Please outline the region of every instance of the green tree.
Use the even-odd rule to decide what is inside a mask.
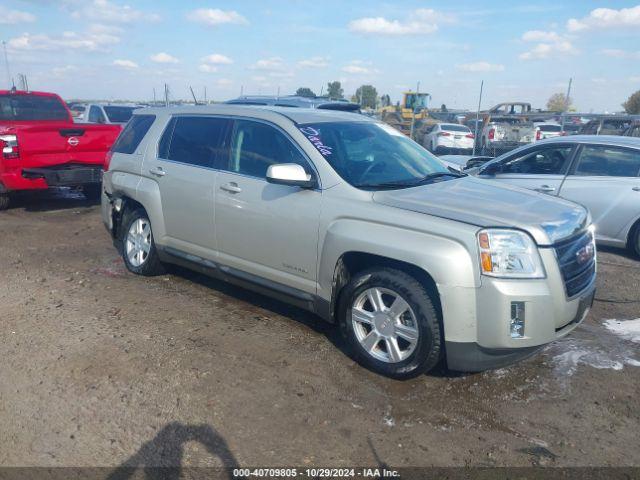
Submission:
[[[360,104],[362,108],[376,108],[378,94],[376,88],[371,85],[363,85],[357,89],[354,96]]]
[[[572,99],[570,98],[567,99],[566,95],[562,93],[555,93],[548,99],[547,104],[547,108],[549,111],[560,112],[568,111],[572,109]]]
[[[297,89],[295,95],[309,98],[313,98],[316,96],[315,94],[310,88],[306,87],[301,87]]]
[[[342,99],[344,94],[343,88],[341,87],[341,83],[338,81],[334,81],[332,82],[328,82],[327,87],[327,94],[329,98],[335,100]]]
[[[622,104],[627,114],[640,114],[640,89],[630,96],[626,102]]]

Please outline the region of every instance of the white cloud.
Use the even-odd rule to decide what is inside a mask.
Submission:
[[[615,58],[630,59],[640,59],[640,51],[628,51],[620,49],[601,49],[600,52],[603,55]]]
[[[563,37],[554,31],[531,30],[526,32],[522,35],[522,40],[528,42],[557,42],[563,40]]]
[[[221,78],[221,79],[216,80],[216,84],[220,86],[229,86],[233,84],[233,81],[229,79],[225,78]]]
[[[16,10],[12,10],[2,6],[0,6],[0,24],[8,24],[29,23],[33,22],[37,19],[34,15],[28,12]]]
[[[618,10],[607,8],[598,8],[591,11],[588,16],[581,19],[570,18],[567,23],[567,29],[571,32],[581,32],[589,30],[636,27],[640,27],[640,5],[637,6]]]
[[[346,73],[352,74],[363,75],[367,75],[379,73],[379,71],[371,66],[371,62],[366,62],[359,60],[354,60],[347,65],[342,67],[342,71]]]
[[[444,23],[451,22],[455,19],[449,15],[440,13],[432,9],[417,9],[409,14],[410,20],[403,21],[399,20],[391,20],[384,17],[366,17],[357,19],[350,22],[348,26],[352,32],[366,34],[389,35],[416,35],[433,33],[438,30],[438,23]]]
[[[231,64],[234,63],[232,59],[224,55],[215,53],[217,54],[211,54],[206,56],[201,59],[202,62],[213,65]]]
[[[523,60],[544,59],[552,57],[560,57],[577,54],[578,50],[573,45],[569,36],[559,34],[554,31],[549,31],[534,30],[525,32],[522,36],[523,42],[539,42],[527,51],[520,54],[519,58]]]
[[[246,18],[235,11],[226,11],[218,9],[202,8],[188,12],[186,16],[188,20],[210,26],[215,26],[225,24],[230,24],[245,25],[249,23]]]
[[[81,19],[81,18],[109,23],[129,23],[141,21],[157,21],[161,18],[157,14],[145,12],[133,8],[128,5],[120,5],[107,0],[94,0],[80,5],[78,3],[78,8],[72,12],[72,18]]]
[[[161,52],[150,56],[150,58],[153,62],[158,63],[168,64],[173,63],[178,63],[179,61],[177,58],[165,52]]]
[[[302,60],[298,62],[298,66],[302,67],[315,68],[325,68],[329,66],[329,57],[315,56],[310,58]]]
[[[278,70],[284,68],[284,62],[282,58],[278,57],[271,57],[269,58],[261,59],[251,66],[249,68],[256,70]]]
[[[208,64],[200,64],[198,68],[199,71],[205,73],[214,73],[218,71],[218,68],[212,65]]]
[[[114,66],[120,67],[128,69],[134,69],[139,67],[138,64],[130,60],[122,59],[115,59],[113,63]]]
[[[500,64],[492,64],[488,62],[482,61],[477,62],[469,63],[455,65],[458,70],[469,72],[500,72],[505,70],[504,65]]]
[[[102,51],[119,42],[120,38],[118,36],[106,33],[97,33],[89,29],[85,32],[79,33],[68,31],[60,35],[51,36],[46,34],[37,34],[33,35],[26,33],[11,39],[7,42],[9,49],[37,51],[67,50]]]
[[[65,65],[65,66],[53,68],[50,73],[51,76],[57,78],[63,78],[67,77],[67,74],[75,72],[78,70],[78,67],[71,65]]]

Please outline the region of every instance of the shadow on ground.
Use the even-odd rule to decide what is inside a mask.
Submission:
[[[100,201],[87,199],[80,190],[68,188],[52,188],[48,190],[36,191],[25,191],[12,193],[9,209],[23,209],[29,212],[41,212],[79,208],[86,208],[98,205]]]
[[[209,454],[218,459],[218,469],[222,468],[226,470],[227,478],[232,478],[232,469],[240,467],[238,462],[229,448],[224,438],[213,428],[207,424],[195,425],[185,425],[177,422],[173,422],[168,424],[150,441],[142,445],[138,451],[119,466],[106,478],[110,480],[127,480],[131,478],[140,478],[139,471],[143,470],[145,480],[172,480],[182,478],[185,468],[182,464],[185,444],[189,442],[196,442],[203,446]]]

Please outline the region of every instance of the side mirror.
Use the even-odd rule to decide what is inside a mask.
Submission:
[[[303,188],[312,188],[316,186],[316,182],[311,175],[307,173],[301,165],[289,163],[290,164],[275,164],[269,166],[266,175],[266,179],[269,183],[292,186],[297,186]]]
[[[485,175],[492,176],[497,174],[500,170],[500,165],[495,163],[492,163],[485,166],[481,167],[478,173],[481,175]]]

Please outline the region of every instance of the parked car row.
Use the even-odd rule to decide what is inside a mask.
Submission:
[[[74,120],[77,123],[115,124],[122,125],[127,123],[131,117],[135,109],[140,107],[136,105],[116,104],[100,104],[92,103],[88,104],[78,103],[72,103],[69,107]]]
[[[0,210],[9,208],[11,194],[18,191],[46,189],[53,186],[70,186],[82,188],[89,197],[99,198],[102,170],[107,153],[121,130],[121,125],[79,125],[74,123],[70,111],[59,96],[51,93],[13,90],[0,90],[0,145],[2,152],[0,159]]]

